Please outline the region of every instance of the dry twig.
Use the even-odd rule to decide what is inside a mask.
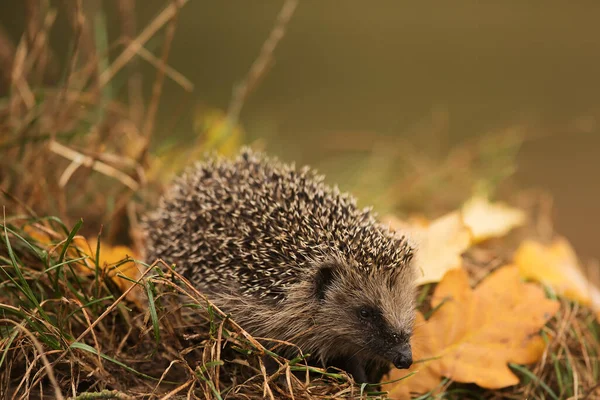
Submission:
[[[96,160],[89,156],[84,155],[61,144],[53,140],[50,142],[49,147],[52,152],[72,161],[72,162],[63,173],[59,182],[61,187],[65,187],[72,174],[82,165],[92,169],[105,175],[116,179],[134,191],[139,188],[139,184],[128,175],[109,165],[103,162]]]
[[[300,0],[286,0],[277,17],[275,24],[268,37],[264,43],[258,56],[252,65],[244,80],[234,88],[232,97],[227,114],[228,128],[230,129],[237,123],[241,110],[246,99],[252,90],[256,87],[257,83],[261,80],[270,64],[273,62],[273,54],[279,42],[284,36],[286,28]]]
[[[178,12],[189,0],[178,0],[172,2],[138,35],[114,61],[108,69],[102,72],[99,78],[99,83],[102,88],[105,85],[124,67],[125,67],[138,52],[141,47],[160,29],[170,20],[175,17]]]

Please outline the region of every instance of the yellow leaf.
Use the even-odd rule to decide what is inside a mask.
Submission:
[[[100,273],[111,278],[123,293],[134,284],[123,276],[135,281],[141,276],[141,266],[132,261],[122,262],[129,256],[130,259],[140,258],[132,249],[126,246],[111,246],[101,242],[99,262]],[[68,256],[72,258],[78,258],[83,254],[87,255],[90,259],[86,259],[81,263],[72,263],[74,270],[87,276],[92,276],[95,272],[95,253],[97,246],[97,239],[87,239],[82,236],[76,235],[73,239],[72,243],[67,252]],[[40,244],[48,245],[50,251],[56,251],[62,247],[53,245],[49,235],[38,227],[26,226],[23,230]],[[135,288],[128,294],[127,299],[133,302],[139,307],[143,307],[142,300],[144,295],[139,288]]]
[[[471,241],[471,235],[469,230],[464,224],[459,212],[452,212],[435,220],[426,226],[422,220],[416,223],[407,224],[392,218],[387,219],[392,227],[406,233],[416,245],[415,260],[415,266],[421,273],[417,280],[417,284],[422,284],[439,281],[447,271],[458,268],[462,268],[462,261],[461,254],[468,249]]]
[[[538,281],[550,286],[559,294],[593,308],[596,312],[600,314],[600,290],[587,279],[581,268],[574,250],[568,241],[560,237],[547,246],[537,241],[529,240],[523,241],[515,254],[514,260],[519,269],[522,277]]]
[[[508,363],[530,364],[539,360],[546,347],[538,332],[559,309],[559,303],[546,298],[543,291],[537,284],[521,282],[517,266],[505,266],[495,271],[473,290],[469,285],[467,273],[461,269],[449,271],[435,289],[431,304],[433,308],[439,307],[426,322],[420,313],[416,321],[413,344],[415,363],[408,371],[393,370],[388,379],[398,379],[414,371],[419,371],[395,385],[391,391],[391,397],[400,399],[409,398],[409,393],[424,393],[437,388],[443,376],[462,383],[474,383],[484,388],[497,389],[517,384],[520,380],[508,367]]]
[[[40,244],[48,245],[51,243],[51,239],[49,235],[38,227],[35,227],[31,225],[27,225],[23,227],[23,231],[29,235],[29,236]]]
[[[125,246],[116,246],[112,247],[105,244],[101,244],[100,259],[100,265],[107,269],[110,266],[112,270],[109,274],[123,292],[133,284],[125,279],[118,276],[118,275],[122,275],[133,280],[137,280],[140,276],[140,271],[133,261],[128,261],[124,263],[119,263],[129,257],[135,257],[135,253],[129,248]]]
[[[115,246],[111,246],[105,243],[101,242],[100,249],[99,266],[103,273],[110,278],[119,288],[122,293],[135,284],[129,280],[138,280],[141,275],[141,266],[132,261],[121,262],[128,258],[132,259],[139,258],[131,248],[119,245]],[[91,239],[87,240],[81,236],[74,239],[74,244],[92,259],[86,261],[87,268],[78,265],[75,269],[88,275],[94,274],[97,243],[97,239]],[[143,307],[142,301],[143,295],[139,288],[133,288],[126,298],[134,303],[139,307]]]
[[[500,237],[505,235],[514,228],[523,225],[526,218],[525,213],[521,210],[509,206],[503,203],[490,203],[485,197],[474,197],[465,204],[462,209],[463,219],[466,226],[471,230],[473,243],[477,243],[495,237]]]

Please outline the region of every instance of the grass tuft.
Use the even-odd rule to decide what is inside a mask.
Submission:
[[[286,376],[294,394],[314,392],[324,396],[353,386],[347,374],[327,371],[307,365],[302,355],[290,362],[265,349],[261,342],[247,333],[165,263],[150,265],[135,261],[143,273],[135,284],[145,288],[139,301],[145,306],[141,309],[126,299],[127,291],[121,292],[101,266],[99,274],[95,272],[96,256],[87,256],[74,238],[78,225],[66,233],[54,230],[49,222],[39,219],[25,219],[2,225],[5,237],[0,250],[1,264],[0,291],[0,340],[2,396],[21,396],[48,393],[55,381],[62,396],[106,396],[116,390],[123,395],[159,397],[178,388],[202,397],[201,392],[215,397],[235,397],[256,398],[265,390],[276,398],[290,394],[290,389],[266,372],[263,357],[276,359],[283,370],[309,372],[315,376],[308,382],[301,381],[294,373]],[[53,240],[49,241],[23,238],[33,225],[43,227],[43,231],[52,233]],[[48,257],[40,260],[38,249],[46,249]]]
[[[131,288],[123,291],[114,283],[115,277],[105,273],[112,266],[98,265],[97,255],[87,255],[74,234],[78,226],[65,231],[58,219],[14,217],[0,227],[4,231],[0,254],[0,396],[19,398],[54,393],[57,398],[105,398],[109,396],[158,398],[191,393],[192,398],[319,398],[330,396],[381,398],[393,382],[378,388],[371,385],[358,386],[342,371],[326,370],[307,364],[306,354],[287,360],[265,347],[270,341],[252,337],[192,286],[188,281],[163,262],[150,265],[134,260],[142,273]],[[444,398],[452,399],[469,398],[584,398],[595,390],[599,378],[599,327],[592,311],[562,299],[561,312],[548,326],[544,334],[548,342],[548,354],[541,362],[531,367],[510,365],[523,379],[519,386],[505,390],[491,391],[451,382],[442,383]],[[279,367],[276,372],[266,369],[266,359],[272,359]],[[127,296],[136,286],[142,288],[134,302]],[[437,398],[438,394],[421,395],[422,399]]]

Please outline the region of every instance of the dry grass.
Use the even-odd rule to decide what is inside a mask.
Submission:
[[[383,392],[373,392],[375,388],[358,386],[342,371],[327,371],[307,365],[299,351],[297,359],[289,360],[278,357],[271,346],[274,342],[252,337],[166,264],[159,262],[151,266],[136,260],[137,266],[143,273],[131,289],[121,292],[114,279],[129,279],[117,272],[125,260],[110,266],[99,265],[99,257],[89,256],[78,240],[80,223],[70,230],[57,219],[13,216],[1,223],[2,237],[0,248],[0,396],[12,398],[206,398],[299,398],[356,397],[379,397]],[[547,353],[541,362],[531,367],[512,366],[523,379],[522,385],[502,391],[487,391],[468,385],[444,382],[444,399],[474,398],[593,399],[599,378],[600,328],[591,310],[563,300],[561,312],[543,331],[549,345]],[[504,263],[501,249],[496,244],[477,247],[465,255],[474,281],[480,280],[482,271],[489,271]],[[136,287],[142,289],[134,302],[127,294]],[[424,300],[420,308],[425,312],[429,304]],[[266,365],[279,365],[276,373]],[[423,290],[431,293],[431,286]]]
[[[343,373],[324,373],[306,382],[290,372],[309,370],[301,358],[292,361],[281,359],[268,350],[198,292],[183,278],[163,263],[147,266],[140,262],[137,266],[146,271],[136,284],[144,290],[140,308],[125,299],[130,289],[122,294],[108,275],[122,263],[105,269],[75,244],[76,229],[69,231],[58,220],[14,217],[2,224],[4,239],[0,249],[1,279],[0,312],[1,396],[20,398],[47,396],[85,398],[86,393],[117,393],[123,398],[134,397],[167,398],[185,394],[195,398],[286,398],[302,398],[357,391]],[[270,357],[280,366],[278,373],[266,375],[265,361]]]
[[[136,195],[148,185],[145,174],[154,123],[165,76],[183,85],[184,90],[191,90],[191,84],[166,65],[178,11],[187,1],[168,1],[164,10],[134,38],[131,26],[135,20],[133,3],[127,0],[119,3],[122,28],[115,43],[107,44],[108,29],[104,24],[103,13],[92,6],[101,7],[102,3],[77,1],[59,10],[51,8],[44,2],[32,0],[27,2],[29,31],[14,45],[0,28],[0,64],[10,66],[11,75],[0,102],[0,150],[4,156],[0,160],[0,189],[40,215],[56,215],[71,225],[82,215],[86,215],[88,234],[103,223],[108,238],[127,237],[132,213],[128,208],[136,205]],[[58,64],[48,38],[58,12],[66,13],[71,23],[70,57],[62,66],[59,74],[50,74],[45,67]],[[158,67],[150,99],[143,99],[141,92],[141,75],[129,65],[138,54]],[[145,46],[148,40],[163,31],[161,59],[150,55]]]
[[[149,151],[164,80],[170,78],[189,91],[193,85],[168,65],[167,59],[176,28],[176,17],[185,0],[168,1],[153,22],[136,33],[134,1],[122,0],[118,3],[121,20],[116,43],[106,43],[107,29],[91,2],[74,1],[72,6],[56,10],[39,1],[28,0],[27,29],[18,43],[12,43],[0,26],[0,184],[4,206],[0,221],[0,398],[150,399],[199,398],[291,399],[385,397],[372,386],[357,386],[343,371],[326,371],[308,365],[301,354],[291,361],[277,356],[275,342],[252,337],[163,262],[148,265],[135,260],[142,276],[124,293],[114,279],[127,279],[118,269],[126,260],[106,267],[99,262],[104,248],[85,251],[80,240],[101,234],[103,242],[127,244],[140,249],[136,220],[141,202],[157,197],[161,184],[148,179]],[[545,359],[533,367],[513,366],[523,378],[521,386],[502,391],[488,391],[444,381],[443,399],[477,398],[590,399],[598,397],[600,331],[591,311],[564,300],[560,315],[545,330],[549,345]],[[401,180],[383,195],[398,200],[397,188],[411,186],[424,196],[444,178],[444,171],[478,167],[487,149],[485,143],[456,151],[429,181]],[[288,1],[246,82],[237,87],[229,115],[233,124],[248,94],[269,65],[270,57],[296,4]],[[474,281],[501,264],[511,252],[510,240],[473,248],[465,257]],[[55,55],[48,38],[58,12],[68,13],[72,31],[69,60],[62,66]],[[150,98],[142,96],[142,77],[135,65],[138,57],[156,66]],[[163,35],[159,58],[144,46],[154,35]],[[429,168],[422,159],[411,164],[418,172]],[[407,198],[392,207],[422,203]],[[448,206],[429,202],[436,210]],[[137,291],[133,302],[129,291]],[[467,186],[477,177],[469,176]]]

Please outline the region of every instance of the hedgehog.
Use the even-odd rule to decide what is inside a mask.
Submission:
[[[358,382],[369,382],[373,372],[391,364],[403,370],[413,364],[410,340],[415,313],[415,272],[412,263],[414,248],[408,238],[379,223],[370,208],[359,209],[353,196],[325,183],[324,177],[309,167],[299,168],[245,147],[233,160],[213,155],[187,169],[163,195],[156,210],[149,213],[144,220],[147,260],[161,259],[171,264],[197,288],[252,335],[292,343],[325,367],[333,366],[345,370]]]

